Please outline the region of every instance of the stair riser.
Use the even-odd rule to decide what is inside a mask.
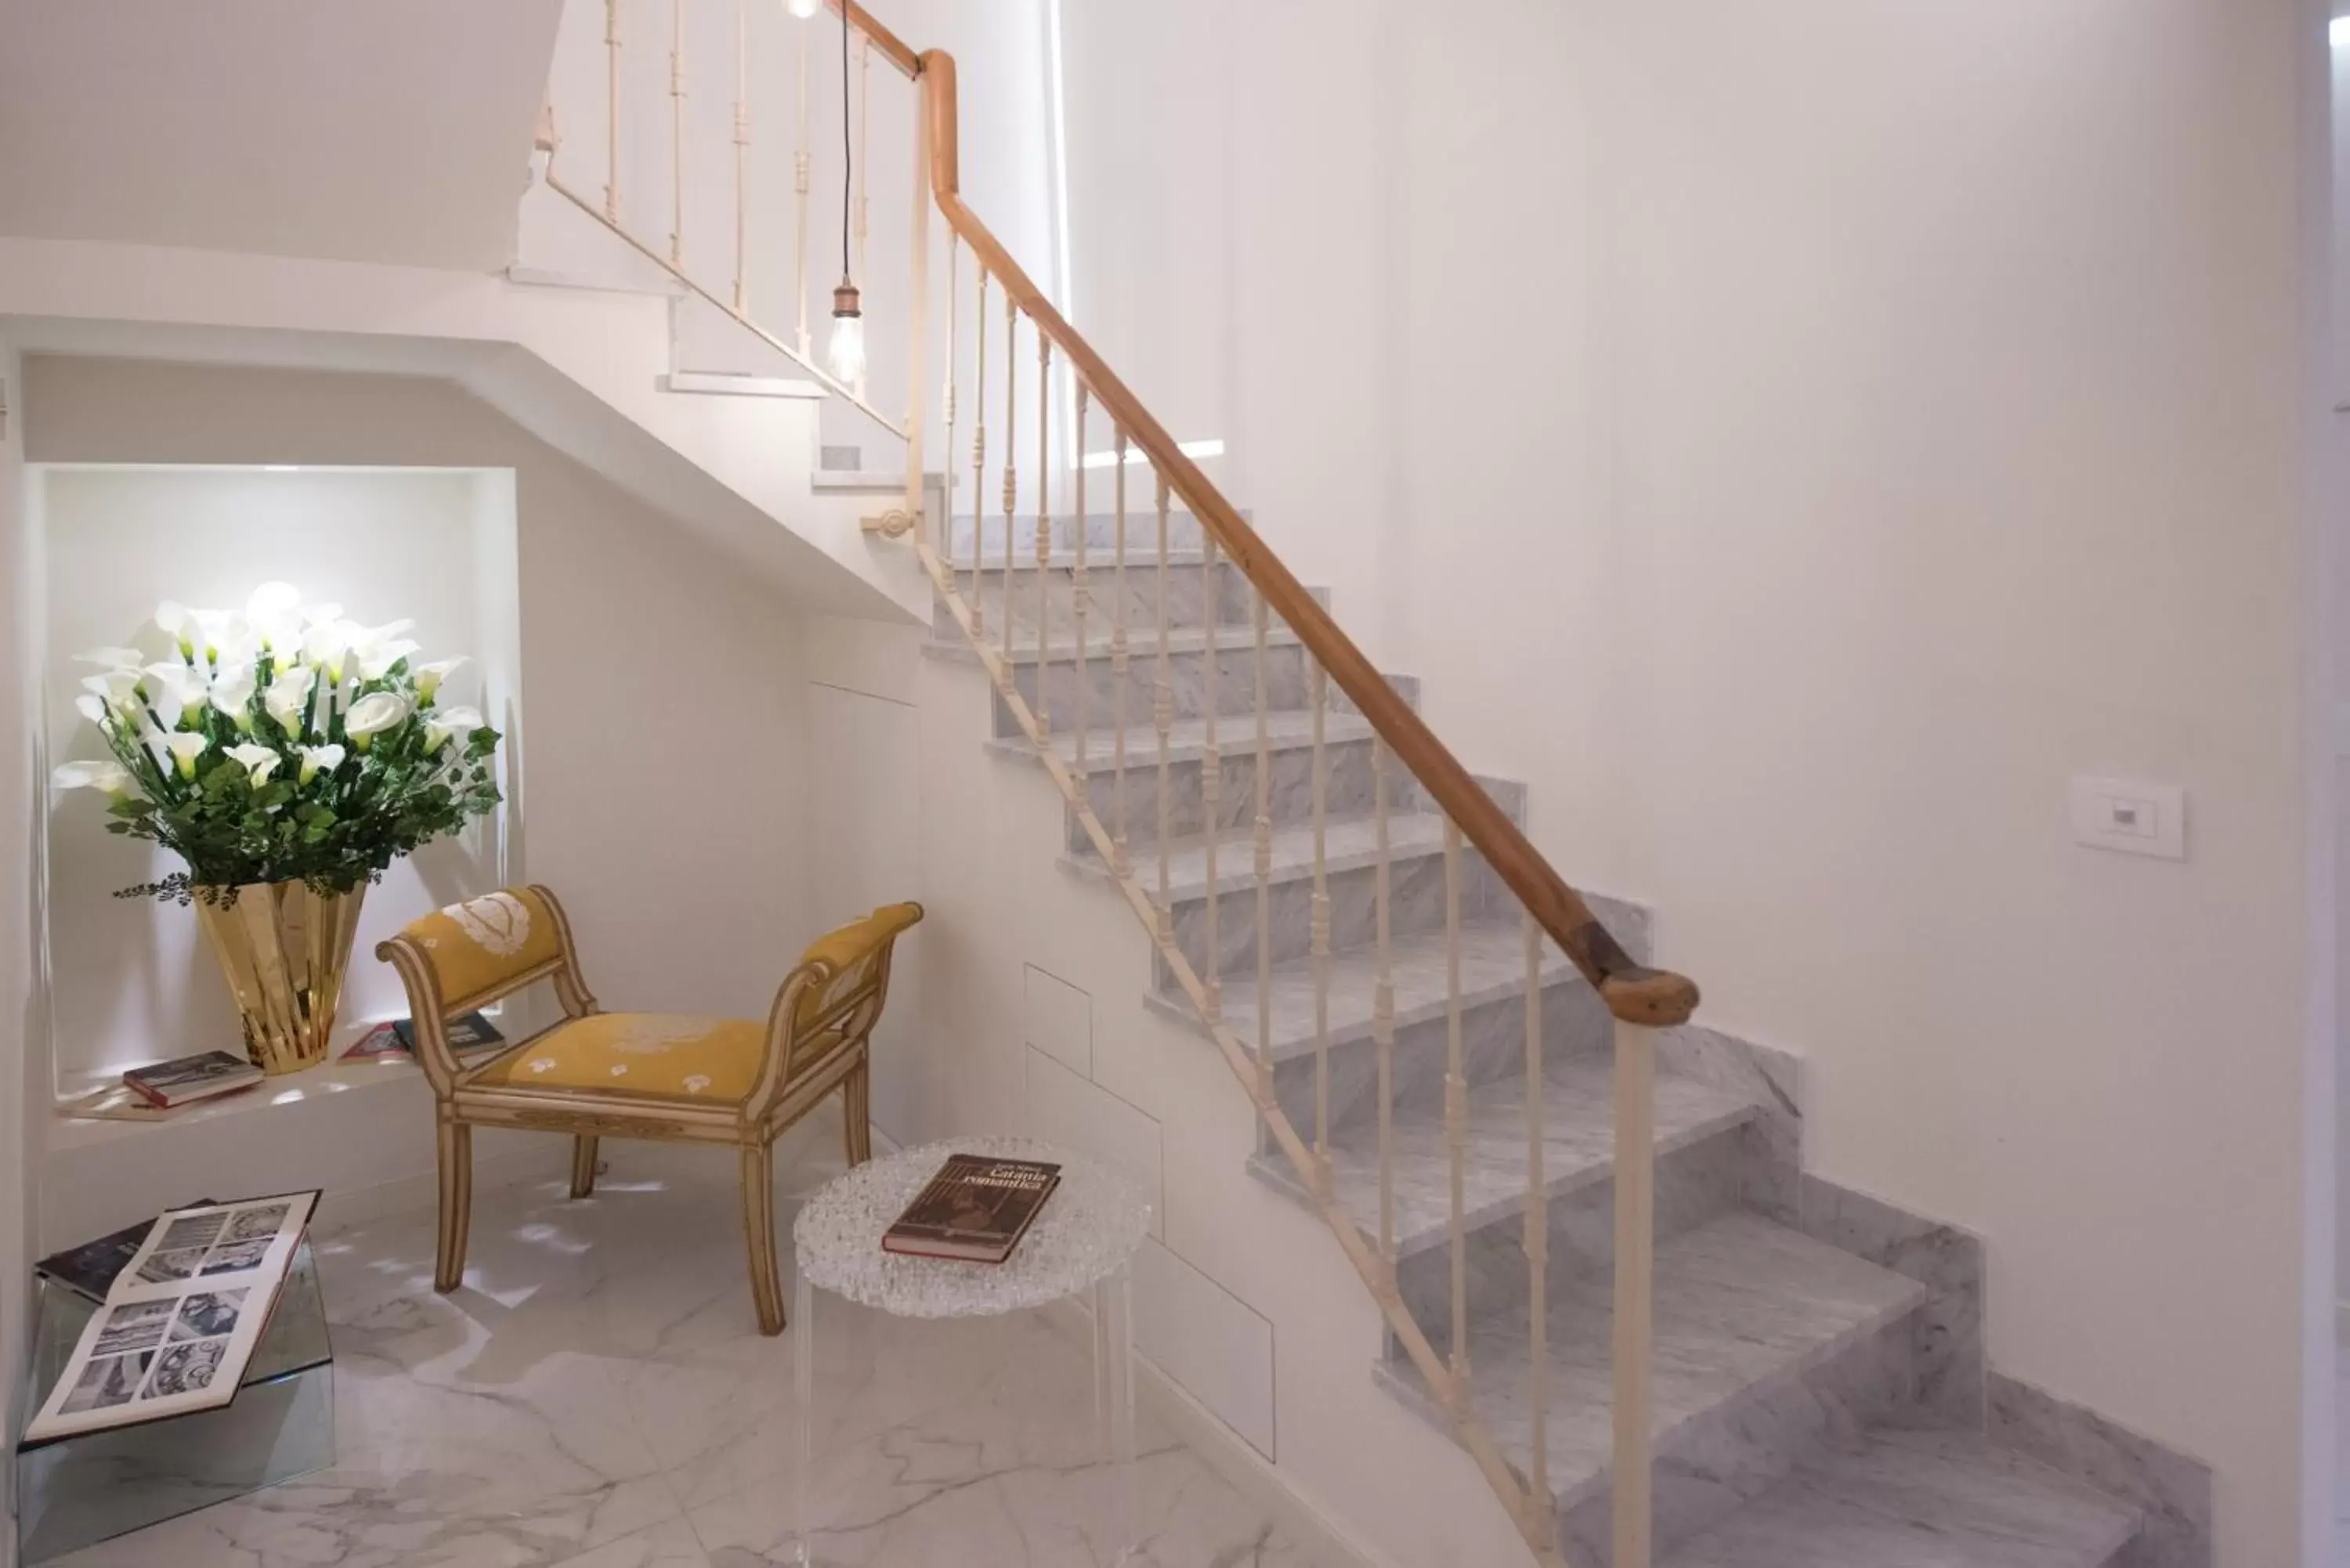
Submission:
[[[1157,519],[1153,483],[1143,470],[1128,471],[1126,531],[1129,560],[1157,549]],[[1168,545],[1170,550],[1199,551],[1204,535],[1196,519],[1186,512],[1170,511]],[[1116,543],[1116,514],[1088,510],[1086,530],[1089,555],[1098,551],[1107,558]],[[983,560],[1000,566],[1004,552],[1005,523],[999,510],[980,520]],[[951,530],[951,563],[967,572],[972,560],[972,518],[968,515],[954,518]],[[1036,524],[1032,508],[1015,514],[1011,532],[1016,559],[1034,557]],[[1055,515],[1049,522],[1052,551],[1074,550],[1076,535],[1076,518]],[[1097,483],[1107,494],[1113,479],[1105,472],[1087,474],[1088,501]]]
[[[1472,1088],[1489,1083],[1523,1079],[1524,1061],[1524,1005],[1522,992],[1463,1008],[1462,1019],[1464,1077]],[[1449,1023],[1442,1013],[1398,1025],[1393,1055],[1394,1100],[1399,1115],[1442,1106],[1449,1048]],[[1542,1019],[1545,1061],[1605,1050],[1609,1041],[1609,1020],[1595,992],[1578,977],[1568,977],[1544,986]],[[1328,1054],[1330,1126],[1334,1137],[1376,1125],[1378,1111],[1378,1048],[1375,1040],[1358,1033],[1331,1044]],[[1311,1054],[1279,1062],[1275,1068],[1275,1096],[1295,1126],[1310,1132],[1315,1122],[1317,1062]],[[1244,1015],[1233,1021],[1246,1039],[1253,1020]],[[1357,1022],[1333,1018],[1334,1030]]]
[[[1752,1389],[1689,1422],[1659,1444],[1655,1470],[1655,1547],[1659,1555],[1711,1528],[1783,1480],[1832,1440],[1848,1439],[1866,1427],[1899,1418],[1911,1380],[1913,1318],[1905,1317],[1874,1331],[1801,1374]],[[1563,1501],[1555,1516],[1569,1562],[1611,1568],[1611,1490],[1603,1476],[1579,1497]]]
[[[1370,766],[1371,743],[1367,739],[1326,743],[1326,810],[1330,819],[1367,815],[1373,809],[1375,784]],[[1268,774],[1270,815],[1276,828],[1310,826],[1313,813],[1313,756],[1310,747],[1273,750]],[[1128,846],[1156,846],[1159,836],[1159,770],[1154,758],[1129,748],[1124,789]],[[1218,820],[1226,833],[1245,836],[1253,830],[1258,754],[1253,751],[1221,757]],[[1174,840],[1195,836],[1206,831],[1206,816],[1201,786],[1206,774],[1202,759],[1192,755],[1170,763],[1167,770],[1170,835]],[[1087,780],[1087,801],[1102,824],[1115,834],[1118,818],[1118,784],[1113,772],[1093,773]],[[1388,775],[1391,809],[1416,809],[1419,793],[1399,773]],[[1092,845],[1073,814],[1068,824],[1068,847],[1074,853],[1089,853]],[[1088,743],[1088,757],[1102,758],[1109,753],[1107,736]],[[1253,733],[1244,719],[1237,727],[1233,743],[1253,744]]]
[[[1656,1162],[1656,1234],[1660,1242],[1705,1222],[1742,1203],[1754,1155],[1742,1125],[1660,1154]],[[1545,1208],[1547,1241],[1546,1288],[1562,1293],[1572,1281],[1611,1271],[1614,1258],[1614,1181],[1603,1179],[1550,1197]],[[1524,1248],[1523,1206],[1468,1230],[1467,1265],[1471,1321],[1496,1311],[1522,1306],[1529,1298],[1531,1282]],[[1433,1344],[1448,1345],[1451,1334],[1451,1248],[1447,1244],[1399,1259],[1397,1283],[1409,1311]]]
[[[1197,564],[1170,566],[1166,571],[1167,624],[1172,628],[1191,628],[1205,625],[1204,567]],[[1123,621],[1131,640],[1157,628],[1159,571],[1155,565],[1148,569],[1129,566],[1123,602]],[[1087,625],[1089,638],[1106,641],[1120,602],[1116,576],[1105,564],[1089,564]],[[1057,566],[1045,570],[1047,625],[1051,639],[1073,643],[1076,625],[1073,568]],[[1038,576],[1033,568],[1016,569],[1012,579],[1014,650],[1035,645],[1037,610]],[[1229,627],[1249,626],[1252,615],[1244,580],[1226,563],[1216,567],[1218,623]],[[1003,573],[1000,566],[983,574],[980,588],[983,634],[999,645],[1003,632]],[[962,636],[942,599],[934,605],[933,635],[952,640]],[[958,574],[960,591],[968,604],[972,594],[968,571]]]
[[[1440,853],[1394,857],[1390,867],[1389,922],[1395,936],[1443,929],[1447,919],[1444,859]],[[1377,867],[1364,865],[1329,873],[1333,951],[1370,944],[1376,937]],[[1225,975],[1253,974],[1258,964],[1255,888],[1249,885],[1225,888],[1217,909],[1218,971]],[[1271,961],[1276,964],[1307,957],[1311,950],[1312,879],[1298,877],[1270,887]],[[1465,922],[1498,913],[1505,894],[1481,855],[1464,848],[1461,856],[1461,910]],[[1198,974],[1208,974],[1207,898],[1177,898],[1173,925],[1176,943]],[[1243,836],[1219,849],[1219,877],[1244,873],[1253,865],[1253,845]],[[1161,990],[1172,989],[1173,980],[1161,959],[1156,980]]]
[[[1047,718],[1055,734],[1075,730],[1078,693],[1083,689],[1088,726],[1106,726],[1114,722],[1118,680],[1107,654],[1083,661],[1059,656],[1040,666],[1030,660],[1014,669],[1014,685],[1032,708],[1035,705],[1041,668],[1047,701]],[[1215,711],[1225,721],[1253,714],[1255,701],[1254,648],[1227,644],[1217,650]],[[1172,720],[1202,719],[1208,714],[1206,649],[1171,651],[1167,660]],[[1304,708],[1306,702],[1305,654],[1292,643],[1270,646],[1266,655],[1267,705],[1270,710]],[[1151,723],[1159,660],[1155,650],[1133,654],[1125,680],[1125,711],[1133,724]],[[993,703],[993,734],[1016,735],[1019,728],[999,697]]]

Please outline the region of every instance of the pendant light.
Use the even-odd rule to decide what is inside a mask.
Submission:
[[[827,367],[836,379],[853,388],[862,382],[866,368],[866,352],[859,296],[850,273],[851,207],[853,197],[853,156],[849,97],[849,24],[845,5],[842,14],[841,83],[844,161],[842,229],[843,275],[833,294],[833,329],[827,350]]]

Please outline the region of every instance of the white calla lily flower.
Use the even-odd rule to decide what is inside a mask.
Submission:
[[[331,623],[343,619],[343,607],[338,603],[328,602],[303,606],[299,612],[305,625],[310,627]]]
[[[86,690],[97,696],[118,719],[127,722],[134,720],[139,716],[140,706],[139,693],[142,675],[140,670],[117,669],[86,678],[83,683]]]
[[[203,674],[187,665],[166,660],[147,665],[142,683],[156,711],[158,721],[166,730],[180,728],[188,709],[201,709],[209,700],[209,682]]]
[[[345,731],[359,752],[367,753],[375,735],[397,727],[410,716],[412,705],[405,695],[390,692],[374,692],[361,697],[350,706],[345,716]]]
[[[256,587],[249,597],[244,613],[245,624],[265,651],[282,661],[299,650],[304,627],[299,614],[300,592],[287,582],[270,582]]]
[[[213,707],[236,722],[239,728],[249,732],[252,726],[251,702],[255,691],[256,672],[250,664],[224,665],[211,685],[210,701]]]
[[[307,786],[317,774],[323,771],[330,774],[339,767],[347,755],[346,750],[341,744],[329,744],[300,747],[297,784]]]
[[[439,690],[450,675],[471,660],[465,656],[458,656],[417,667],[413,671],[420,698],[428,704],[435,700]]]
[[[180,776],[192,781],[195,776],[195,764],[211,742],[199,732],[180,732],[162,736],[162,743]]]
[[[400,661],[420,649],[421,645],[411,640],[400,639],[382,642],[364,647],[359,650],[359,674],[363,680],[373,681],[381,680]]]
[[[274,771],[284,763],[285,758],[272,748],[250,742],[226,748],[226,754],[245,767],[251,776],[251,782],[256,788],[265,784]]]
[[[183,659],[196,657],[201,632],[197,612],[175,601],[166,600],[159,605],[154,617],[154,624],[172,638]]]
[[[463,739],[484,725],[484,716],[474,708],[462,707],[427,715],[425,722],[425,743],[428,753],[436,753],[452,738]]]
[[[99,696],[86,692],[75,698],[75,705],[78,711],[91,723],[103,731],[108,728],[108,712],[105,703]]]
[[[221,610],[197,609],[191,612],[197,629],[197,645],[203,658],[217,666],[237,631],[237,618],[229,612]]]
[[[315,686],[315,672],[305,665],[294,664],[276,671],[265,698],[265,709],[272,719],[290,733],[299,735],[304,716]]]
[[[339,683],[359,628],[345,620],[328,620],[312,624],[303,635],[302,656],[306,661],[325,669],[332,681]]]
[[[136,649],[124,647],[106,647],[85,651],[73,656],[74,662],[92,664],[102,670],[139,670],[146,661],[145,655]]]
[[[53,786],[60,790],[85,787],[98,789],[111,798],[120,799],[132,792],[133,777],[120,763],[110,760],[100,761],[75,761],[59,766],[53,774]]]

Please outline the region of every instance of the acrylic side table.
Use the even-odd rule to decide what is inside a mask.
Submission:
[[[256,1345],[231,1405],[132,1426],[89,1432],[16,1449],[18,1562],[30,1564],[328,1466],[333,1462],[334,1428],[331,1347],[315,1262],[307,1239],[296,1250],[271,1319]],[[29,1411],[46,1400],[98,1305],[46,1277],[40,1282]]]
[[[917,1147],[859,1165],[822,1187],[806,1200],[793,1228],[797,1265],[793,1318],[797,1426],[793,1563],[812,1568],[809,1478],[814,1464],[815,1289],[903,1319],[937,1319],[995,1315],[1039,1307],[1088,1292],[1092,1298],[1096,1421],[1114,1473],[1112,1532],[1120,1563],[1131,1555],[1135,1538],[1134,1466],[1136,1449],[1132,1353],[1131,1261],[1149,1228],[1152,1210],[1139,1184],[1125,1173],[1083,1154],[1022,1137],[982,1137]],[[882,1251],[882,1235],[951,1153],[1055,1163],[1062,1167],[1060,1182],[1010,1258],[999,1265],[897,1255]]]

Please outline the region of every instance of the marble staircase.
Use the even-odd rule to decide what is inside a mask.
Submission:
[[[1861,1253],[1850,1214],[1889,1210],[1804,1176],[1791,1074],[1776,1054],[1693,1026],[1661,1039],[1657,1098],[1656,1511],[1659,1561],[1679,1568],[2129,1568],[2141,1527],[2136,1511],[1985,1437],[1979,1281]],[[1276,626],[1267,643],[1267,736],[1256,737],[1254,644],[1243,584],[1227,562],[1206,566],[1194,523],[1173,518],[1165,578],[1169,676],[1175,717],[1164,759],[1150,719],[1159,649],[1154,519],[1129,513],[1125,587],[1115,587],[1109,517],[1086,519],[1091,609],[1076,643],[1075,521],[1057,520],[1041,568],[1024,520],[1007,572],[1001,518],[978,524],[986,638],[1000,647],[1008,586],[1014,680],[1029,701],[1044,693],[1055,752],[1105,826],[1124,820],[1136,875],[1158,894],[1161,789],[1166,794],[1165,891],[1177,943],[1198,973],[1221,975],[1223,1017],[1252,1044],[1260,1023],[1253,823],[1258,770],[1266,770],[1272,831],[1266,1046],[1282,1108],[1309,1139],[1325,1112],[1337,1196],[1367,1234],[1378,1234],[1381,1194],[1374,1007],[1377,864],[1369,726],[1337,702],[1326,713],[1326,864],[1331,918],[1326,1092],[1320,1081],[1315,963],[1309,947],[1314,841],[1308,665],[1295,639]],[[1534,1470],[1525,1227],[1526,963],[1515,900],[1471,851],[1461,861],[1460,992],[1468,1112],[1463,1178],[1465,1319],[1454,1324],[1451,1154],[1443,1124],[1449,984],[1442,826],[1399,771],[1389,773],[1389,966],[1395,1012],[1389,1190],[1398,1290],[1439,1351],[1465,1350],[1479,1412],[1521,1477]],[[1611,1021],[1587,982],[1553,950],[1542,971],[1541,1083],[1547,1199],[1546,1487],[1567,1561],[1581,1568],[1610,1563]],[[1405,1412],[1451,1430],[1391,1334],[1368,1370]],[[1650,921],[1638,905],[1595,898],[1593,907],[1628,951],[1647,957]],[[987,750],[1004,765],[1035,765],[1037,753],[998,698]],[[1060,860],[1070,876],[1107,884],[1110,873],[1070,813]],[[1171,1020],[1202,1027],[1162,959],[1146,1003]],[[1210,878],[1205,771],[1210,709],[1216,713],[1218,857]],[[1123,605],[1131,659],[1120,711],[1109,659],[1112,601]],[[1251,1168],[1272,1192],[1307,1200],[1285,1158],[1267,1147]],[[976,661],[942,606],[929,655]],[[950,541],[968,596],[974,524],[964,518]],[[1515,815],[1523,791],[1494,780],[1487,789]],[[1080,692],[1088,731],[1081,764],[1073,731]],[[1123,817],[1115,741],[1123,729]]]

